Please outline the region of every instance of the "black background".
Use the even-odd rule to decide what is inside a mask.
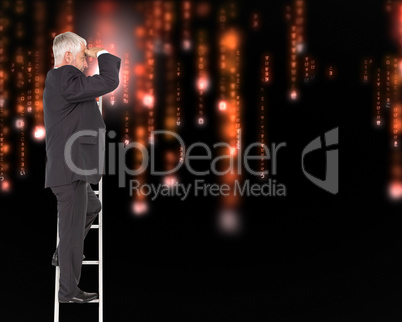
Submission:
[[[306,29],[307,50],[317,59],[318,71],[316,80],[310,84],[301,86],[301,99],[295,103],[288,100],[286,23],[284,19],[285,1],[238,2],[241,14],[237,22],[244,32],[242,84],[244,132],[246,143],[259,139],[255,129],[258,113],[260,55],[267,50],[273,54],[274,82],[266,88],[268,103],[267,131],[273,142],[287,142],[277,180],[287,186],[287,196],[272,198],[244,198],[239,208],[243,221],[243,231],[239,236],[225,237],[216,228],[219,199],[197,197],[181,201],[177,198],[159,198],[152,203],[150,213],[142,218],[132,215],[128,188],[118,188],[116,177],[104,177],[104,312],[106,321],[296,321],[304,319],[311,321],[401,321],[401,303],[400,203],[388,201],[386,187],[389,171],[390,138],[387,126],[376,130],[373,126],[373,85],[361,83],[362,59],[370,55],[379,66],[386,54],[398,55],[398,49],[390,36],[390,27],[384,1],[306,1]],[[30,174],[24,180],[16,177],[12,192],[1,196],[1,269],[3,300],[1,314],[8,321],[51,321],[53,317],[54,269],[50,264],[56,237],[56,202],[50,190],[44,188],[44,144],[32,142],[30,154]],[[334,127],[339,127],[339,194],[332,195],[310,183],[301,171],[300,156],[305,144]],[[202,139],[209,143],[218,142],[214,93],[210,93],[211,104],[207,108],[211,122],[206,129],[194,126],[193,96],[187,96],[186,122],[180,133],[187,143]],[[97,305],[61,305],[61,321],[96,321]],[[97,290],[97,268],[84,266],[80,285],[85,291]],[[96,232],[90,231],[85,247],[85,253],[88,259],[96,259]],[[77,22],[90,18],[92,2],[76,3]],[[260,11],[263,27],[257,32],[250,30],[249,16],[253,11]],[[215,16],[194,21],[212,34],[217,29]],[[309,167],[322,175],[325,156],[317,154]],[[120,117],[111,115],[106,121],[108,129],[120,132]],[[333,81],[325,77],[325,68],[330,65],[336,66],[337,76]],[[194,60],[194,52],[180,57],[188,67]],[[190,182],[195,178],[183,173],[184,179]],[[217,13],[218,3],[212,3],[212,12]],[[211,53],[211,59],[217,60],[216,48]],[[157,90],[163,91],[163,82],[159,81]],[[55,10],[55,4],[48,3],[49,10]],[[123,7],[129,3],[117,2]]]

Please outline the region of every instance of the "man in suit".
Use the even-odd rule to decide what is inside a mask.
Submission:
[[[92,224],[101,209],[101,203],[94,193],[90,185],[99,183],[103,171],[105,140],[105,124],[96,102],[96,98],[115,90],[119,84],[120,59],[101,48],[86,48],[87,43],[83,38],[70,31],[56,36],[53,41],[54,67],[47,73],[43,95],[44,120],[46,132],[46,167],[45,188],[50,187],[57,199],[59,222],[59,231],[60,241],[52,260],[52,265],[60,265],[60,275],[59,302],[64,303],[70,302],[85,303],[98,297],[97,293],[87,293],[78,288],[81,272],[84,240]],[[86,60],[86,56],[98,58],[99,74],[86,77],[83,72],[88,66]]]

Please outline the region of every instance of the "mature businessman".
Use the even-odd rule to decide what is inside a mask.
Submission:
[[[45,188],[50,187],[57,200],[59,220],[59,232],[60,240],[58,248],[52,257],[52,265],[60,265],[60,277],[59,302],[85,303],[98,297],[98,293],[89,293],[81,290],[78,286],[80,279],[83,255],[84,240],[92,224],[101,209],[101,203],[94,193],[90,185],[98,183],[104,170],[99,167],[103,164],[105,124],[97,105],[96,98],[115,90],[119,83],[120,59],[101,48],[86,48],[86,40],[72,32],[66,32],[56,36],[53,41],[54,67],[47,73],[43,98],[44,120],[46,132],[46,155]],[[86,60],[86,56],[98,58],[99,74],[86,77],[83,72],[88,66]]]

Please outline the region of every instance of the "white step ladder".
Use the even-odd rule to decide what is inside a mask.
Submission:
[[[92,224],[90,229],[98,229],[98,260],[83,260],[82,265],[98,265],[98,299],[87,302],[88,304],[93,303],[98,303],[98,321],[103,322],[103,228],[102,224],[103,220],[102,215],[103,210],[101,209],[98,215],[98,224]],[[55,274],[55,284],[54,307],[54,322],[59,322],[59,306],[60,304],[58,300],[59,285],[60,273],[60,267],[56,265]],[[93,192],[98,196],[102,204],[103,200],[102,178],[98,184],[98,190]],[[59,243],[59,217],[57,217],[57,233],[56,250]],[[98,106],[102,114],[102,97],[99,97]]]

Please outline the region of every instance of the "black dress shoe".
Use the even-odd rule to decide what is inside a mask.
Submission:
[[[52,262],[50,263],[54,266],[59,266],[58,259],[58,254],[57,250],[56,250],[52,257]],[[83,260],[85,259],[85,255],[83,255]]]
[[[81,290],[80,290],[78,294],[74,297],[73,297],[69,300],[59,300],[60,303],[77,303],[81,304],[86,303],[93,300],[98,299],[98,294],[96,293],[88,293]]]

